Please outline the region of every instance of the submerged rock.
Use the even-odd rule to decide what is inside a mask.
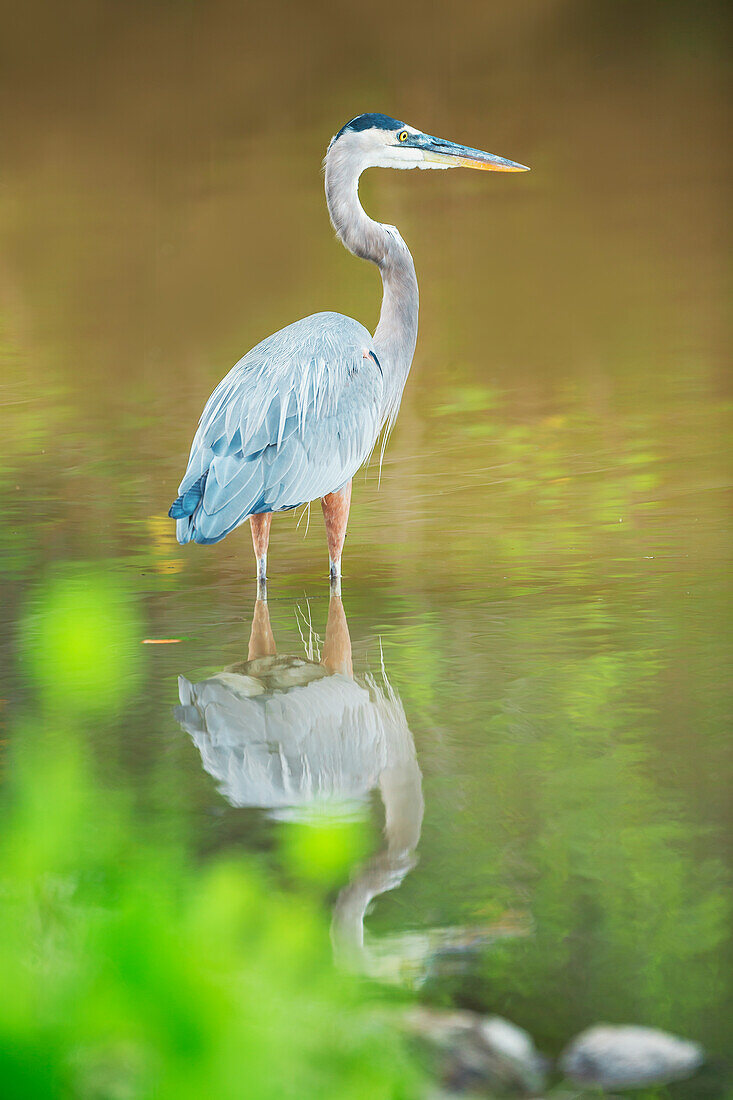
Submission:
[[[575,1082],[609,1088],[636,1087],[661,1084],[687,1077],[694,1073],[705,1059],[702,1047],[697,1043],[685,1040],[659,1030],[638,1026],[598,1025],[583,1032],[569,1044],[560,1059],[560,1066],[565,1075]]]
[[[420,1008],[409,1013],[407,1020],[409,1030],[428,1044],[436,1057],[438,1073],[444,1086],[454,1095],[484,1093],[527,1096],[536,1095],[544,1089],[547,1063],[536,1049],[529,1034],[501,1017],[484,1017],[468,1011],[442,1011]]]

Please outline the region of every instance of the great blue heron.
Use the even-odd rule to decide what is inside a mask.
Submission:
[[[364,211],[358,197],[359,176],[369,167],[443,169],[461,166],[492,171],[526,171],[522,165],[482,151],[431,136],[382,114],[363,114],[349,121],[330,141],[325,160],[325,188],[329,214],[339,239],[350,252],[378,265],[384,286],[380,319],[373,336],[358,321],[337,313],[323,312],[299,320],[262,341],[234,366],[207,401],[193,442],[187,469],[168,515],[176,520],[178,542],[216,543],[249,517],[259,582],[265,582],[271,515],[320,498],[325,520],[332,581],[339,578],[350,503],[352,477],[371,453],[382,429],[394,424],[416,345],[418,317],[418,287],[411,253],[395,227],[374,222]]]

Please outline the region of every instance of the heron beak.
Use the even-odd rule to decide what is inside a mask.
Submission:
[[[487,171],[518,172],[531,170],[523,165],[481,150],[464,146],[448,141],[432,137],[427,137],[426,142],[422,147],[425,162],[448,167],[463,167]]]

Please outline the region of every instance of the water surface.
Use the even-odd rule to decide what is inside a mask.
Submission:
[[[33,50],[21,48],[1,79],[21,107],[3,122],[0,285],[3,458],[0,473],[5,699],[21,715],[36,691],[18,645],[16,624],[38,600],[38,583],[88,562],[119,584],[140,637],[108,646],[123,686],[88,738],[106,780],[135,779],[142,814],[186,819],[203,854],[233,844],[267,854],[288,824],[287,815],[228,801],[176,714],[179,675],[195,684],[246,660],[255,596],[247,530],[212,548],[178,547],[167,515],[203,401],[234,360],[268,332],[316,309],[342,310],[374,326],[379,302],[377,274],[339,249],[328,225],[318,165],[329,137],[352,113],[374,109],[533,165],[528,177],[449,173],[374,173],[363,182],[363,201],[371,214],[397,224],[413,249],[422,291],[419,349],[380,480],[376,466],[356,478],[342,589],[355,673],[395,692],[416,752],[424,814],[391,890],[377,891],[365,927],[385,971],[436,997],[509,1016],[551,1051],[599,1019],[660,1025],[701,1040],[719,1056],[733,1047],[730,919],[731,783],[726,442],[730,405],[726,374],[723,97],[714,8],[696,24],[640,4],[637,26],[617,26],[609,6],[531,4],[523,17],[459,7],[450,17],[433,8],[406,38],[291,8],[252,19],[223,3],[197,9],[87,9],[56,26],[50,12]],[[310,517],[278,516],[273,526],[269,612],[278,652],[300,654],[327,629],[328,591],[322,522],[316,507]],[[356,810],[370,822],[371,859],[383,853],[384,804],[366,776]],[[24,15],[16,14],[13,31],[25,42]]]

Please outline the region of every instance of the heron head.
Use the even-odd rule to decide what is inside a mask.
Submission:
[[[370,167],[386,167],[400,169],[443,169],[461,167],[493,171],[516,172],[530,170],[525,166],[490,153],[426,134],[402,122],[381,114],[362,114],[349,121],[332,139],[328,149],[353,157],[359,164],[361,170]]]

